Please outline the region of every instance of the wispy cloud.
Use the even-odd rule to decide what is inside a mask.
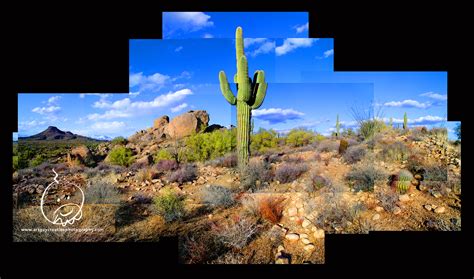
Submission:
[[[47,101],[47,103],[51,105],[55,104],[59,103],[58,102],[61,98],[61,96],[54,96],[50,97]]]
[[[419,102],[415,100],[407,99],[409,100],[397,101],[392,101],[384,103],[383,106],[388,107],[396,107],[415,108],[419,108],[424,109],[428,108],[432,106],[432,103],[430,102]]]
[[[188,108],[188,104],[187,103],[183,103],[181,104],[171,108],[171,110],[170,108],[171,112],[175,113],[180,111],[186,108],[187,106]]]
[[[164,12],[163,15],[163,23],[165,23],[164,27],[166,30],[167,35],[171,35],[176,32],[180,30],[186,32],[194,32],[200,30],[204,28],[213,26],[214,24],[211,20],[210,16],[202,12]]]
[[[414,119],[408,118],[407,122],[411,125],[434,125],[448,121],[447,120],[447,118],[438,116],[426,115],[427,116],[422,116]],[[401,124],[405,121],[404,120],[400,118],[392,118],[393,123],[396,124]],[[382,120],[385,122],[389,122],[391,118],[383,118]]]
[[[324,58],[327,58],[334,55],[334,49],[330,49],[326,51],[323,53]]]
[[[214,36],[213,35],[209,33],[205,33],[203,36],[203,38],[210,39],[210,38],[214,38]]]
[[[245,44],[245,38],[244,41],[244,47],[249,48],[254,46],[254,48],[248,52],[250,56],[254,57],[261,54],[264,54],[272,52],[275,50],[275,41],[270,40],[265,38],[257,38],[255,39],[249,39]]]
[[[47,106],[45,107],[36,107],[32,109],[32,113],[33,112],[43,115],[50,114],[58,111],[62,108],[58,106]]]
[[[293,109],[271,108],[267,108],[269,109],[259,109],[252,112],[252,114],[255,118],[266,121],[270,124],[273,124],[284,123],[289,120],[294,120],[301,119],[301,118],[304,114],[304,113],[297,111]]]
[[[294,28],[298,34],[303,32],[308,31],[309,27],[309,23],[308,22],[302,25],[298,25],[294,26]]]
[[[126,124],[123,122],[115,121],[111,121],[113,122],[97,122],[91,125],[91,129],[95,131],[99,131],[103,133],[111,133],[120,131],[121,129],[125,127]]]
[[[174,49],[176,50],[173,51],[177,52],[180,52],[183,48],[183,46],[180,46]]]
[[[40,126],[43,126],[47,124],[47,122],[45,121],[36,120],[32,120],[30,121],[20,121],[18,124],[18,128],[20,132],[22,132],[26,130]]]
[[[289,38],[285,39],[282,45],[275,48],[275,52],[277,56],[285,55],[286,54],[293,51],[298,48],[306,47],[310,47],[319,39],[307,38]]]
[[[419,95],[422,96],[427,97],[429,98],[440,101],[446,101],[447,99],[447,94],[441,94],[433,92],[427,92]]]
[[[105,100],[101,100],[93,104],[93,108],[103,109],[107,109],[107,111],[100,113],[95,113],[87,115],[87,119],[95,121],[100,120],[107,119],[126,118],[149,112],[150,110],[160,108],[165,108],[173,105],[182,100],[187,96],[194,93],[189,89],[182,89],[180,90],[160,95],[149,101],[133,101],[128,98],[126,98],[112,102]]]
[[[111,94],[103,93],[83,93],[79,94],[80,99],[81,98],[85,98],[87,96],[97,96],[101,98],[102,99],[108,98],[108,97],[112,96]]]

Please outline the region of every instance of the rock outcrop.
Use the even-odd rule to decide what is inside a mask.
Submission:
[[[165,130],[165,133],[173,139],[180,139],[193,134],[204,130],[208,126],[209,120],[209,116],[207,112],[202,110],[196,111],[189,111],[176,117],[170,121]]]

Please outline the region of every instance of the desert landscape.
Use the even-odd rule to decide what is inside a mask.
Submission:
[[[219,71],[219,85],[222,97],[217,90],[210,92],[217,98],[212,114],[202,107],[195,106],[183,113],[177,113],[188,106],[186,102],[170,109],[175,117],[153,113],[154,109],[160,109],[173,98],[180,101],[194,93],[188,88],[161,95],[149,102],[132,100],[138,93],[131,92],[129,97],[112,102],[103,96],[91,106],[96,109],[112,109],[103,113],[88,114],[88,121],[128,117],[133,112],[151,111],[155,119],[146,124],[147,128],[135,131],[129,137],[117,136],[111,139],[85,136],[50,126],[40,133],[27,136],[19,136],[13,147],[14,242],[52,241],[89,242],[159,241],[164,237],[178,237],[179,263],[193,264],[323,264],[325,260],[325,234],[366,234],[374,231],[461,231],[461,155],[460,123],[455,128],[458,139],[449,139],[445,118],[429,115],[411,119],[405,111],[402,119],[382,117],[377,107],[397,108],[436,109],[441,111],[448,96],[430,92],[418,96],[436,99],[438,103],[409,100],[370,105],[364,108],[342,107],[351,95],[355,100],[373,101],[372,84],[312,85],[273,84],[266,82],[264,70],[258,70],[250,77],[242,30],[239,26],[235,33],[236,74],[230,84],[224,71]],[[279,97],[285,104],[298,101],[309,103],[309,111],[331,109],[326,132],[322,133],[308,127],[320,125],[322,120],[281,130],[263,128],[262,123],[270,126],[302,121],[306,114],[295,109],[269,108],[259,109],[266,101],[273,105]],[[147,77],[138,72],[130,81],[146,89],[160,90],[170,77],[158,74]],[[58,118],[60,96],[53,96],[44,102],[49,106],[33,108],[31,112]],[[235,121],[230,125],[211,124],[211,118],[225,110],[231,111]],[[331,94],[316,93],[311,100],[302,100],[305,88],[311,93],[320,88],[347,93]],[[97,122],[95,128],[126,127],[125,122]],[[297,48],[294,40],[284,43],[278,52],[283,55]],[[329,108],[330,98],[325,95],[335,95],[340,101]],[[175,80],[188,79],[191,74],[182,72]],[[291,92],[300,99],[273,92]],[[77,122],[83,125],[84,121],[81,117]],[[353,118],[350,124],[347,115]]]

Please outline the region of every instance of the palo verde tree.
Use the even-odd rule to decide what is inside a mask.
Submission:
[[[247,59],[244,53],[244,45],[242,31],[242,27],[237,27],[236,32],[236,41],[235,39],[236,50],[237,72],[234,76],[234,82],[237,86],[237,97],[233,94],[224,71],[219,71],[220,88],[225,98],[231,105],[235,105],[237,109],[237,151],[238,161],[240,168],[248,164],[250,149],[251,111],[259,108],[262,104],[266,94],[267,86],[265,82],[265,76],[264,71],[258,70],[254,73],[253,80],[248,76],[248,64]]]

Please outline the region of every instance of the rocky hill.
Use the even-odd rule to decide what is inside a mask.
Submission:
[[[54,126],[49,126],[47,129],[37,134],[31,136],[25,137],[19,137],[19,140],[81,140],[100,141],[98,140],[79,135],[73,133],[69,131],[63,131]]]

